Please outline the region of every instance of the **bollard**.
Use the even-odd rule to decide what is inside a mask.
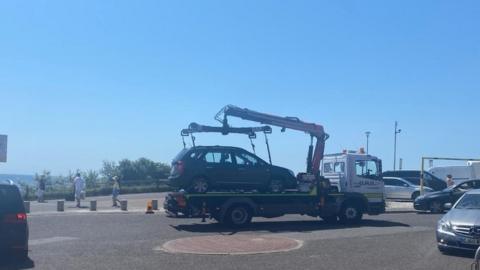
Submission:
[[[127,211],[128,200],[127,202],[127,200],[124,200],[120,201],[121,210],[123,211]]]
[[[30,213],[30,201],[24,201],[25,214],[26,213]]]
[[[158,210],[158,200],[152,200],[152,206],[153,210]]]
[[[95,200],[91,201],[90,202],[90,211],[96,211],[97,209],[97,201]]]
[[[57,200],[57,211],[60,212],[64,212],[64,202],[63,200],[59,200],[58,202]]]

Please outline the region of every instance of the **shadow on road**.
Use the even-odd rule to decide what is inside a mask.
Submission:
[[[2,260],[0,263],[0,270],[8,270],[27,269],[31,269],[35,267],[34,261],[33,261],[29,258],[25,259],[27,260],[18,260],[12,259],[8,260]]]
[[[251,223],[249,226],[238,229],[234,229],[226,227],[218,223],[191,224],[171,225],[171,227],[179,231],[184,231],[200,233],[215,233],[213,232],[221,233],[234,234],[238,232],[251,231],[262,231],[275,233],[294,232],[308,232],[333,229],[343,229],[365,227],[385,228],[390,227],[411,227],[408,225],[403,223],[379,220],[365,220],[356,225],[329,224],[322,221],[316,221],[278,221],[256,222]]]

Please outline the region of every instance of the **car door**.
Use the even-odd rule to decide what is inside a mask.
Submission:
[[[384,179],[384,190],[385,198],[391,199],[389,198],[394,198],[394,195],[395,187],[392,182],[393,182],[392,179]]]
[[[205,173],[211,184],[218,186],[223,186],[227,185],[234,184],[239,181],[237,175],[238,173],[231,154],[229,150],[209,150],[203,155],[204,167]]]
[[[240,181],[244,184],[255,187],[268,185],[270,178],[270,174],[269,176],[270,169],[268,165],[253,155],[245,151],[238,151],[234,152],[236,164],[238,171],[238,176],[241,180]]]

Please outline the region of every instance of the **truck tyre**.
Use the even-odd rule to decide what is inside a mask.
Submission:
[[[340,222],[344,224],[355,224],[360,222],[362,218],[363,214],[362,207],[358,204],[360,203],[352,202],[345,202],[340,211],[339,218]]]
[[[195,178],[194,178],[191,185],[189,189],[190,192],[195,193],[205,193],[208,191],[209,187],[208,181],[203,177],[197,177]]]
[[[269,187],[269,191],[271,191],[273,193],[279,193],[283,192],[284,188],[283,181],[278,179],[272,179],[270,182]]]
[[[234,227],[243,227],[247,225],[251,222],[252,218],[252,211],[249,206],[242,204],[238,204],[232,206],[228,209],[224,218],[227,225]]]

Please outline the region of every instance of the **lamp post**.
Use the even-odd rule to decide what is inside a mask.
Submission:
[[[397,134],[401,133],[402,130],[400,129],[398,129],[398,123],[399,122],[395,121],[395,125],[394,138],[394,166],[393,170],[396,171],[396,160],[397,144]]]
[[[368,156],[369,153],[369,138],[371,133],[372,132],[369,131],[365,132],[365,133],[367,141],[366,146],[366,152]]]

